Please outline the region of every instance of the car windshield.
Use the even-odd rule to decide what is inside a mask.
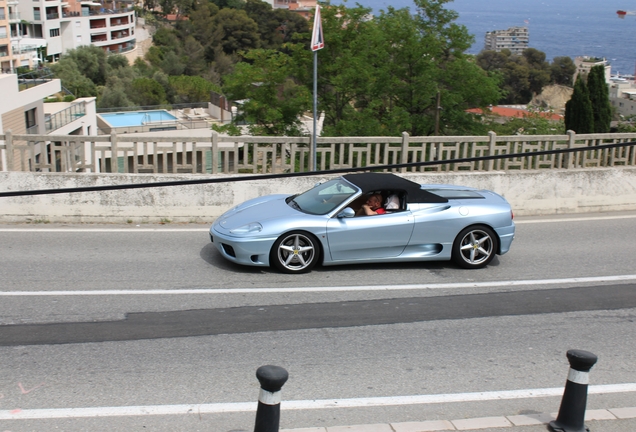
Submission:
[[[318,185],[311,189],[298,195],[290,197],[287,201],[289,205],[305,213],[319,215],[327,214],[335,209],[347,200],[359,192],[354,186],[342,179],[336,179]]]

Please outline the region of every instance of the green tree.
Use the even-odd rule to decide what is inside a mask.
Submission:
[[[592,67],[587,78],[587,85],[589,93],[589,97],[592,105],[594,120],[594,133],[606,133],[610,131],[610,126],[612,115],[612,109],[610,104],[608,87],[605,78],[605,67],[602,65],[597,65]]]
[[[307,20],[297,13],[286,9],[278,8],[274,9],[271,5],[261,0],[247,0],[244,9],[250,19],[255,21],[258,27],[258,33],[262,49],[280,49],[283,43],[291,41],[295,35],[309,32],[309,25]]]
[[[161,61],[159,65],[160,69],[168,75],[179,75],[183,74],[186,68],[182,58],[174,52],[168,50],[162,57]]]
[[[241,10],[225,8],[220,10],[214,17],[212,21],[214,28],[212,35],[212,41],[213,45],[221,47],[224,53],[231,54],[260,47],[260,40],[258,34],[258,26],[252,19],[248,17],[245,11]]]
[[[549,64],[546,60],[546,56],[544,52],[531,48],[523,50],[522,56],[527,62],[529,69],[529,90],[531,93],[531,97],[541,93],[543,87],[550,83],[550,74],[551,70]]]
[[[587,86],[583,77],[579,75],[575,83],[573,93],[570,100],[566,103],[565,112],[565,126],[566,130],[572,130],[580,134],[593,133],[594,129],[594,116]]]
[[[486,133],[489,131],[493,131],[499,135],[514,135],[520,133],[524,135],[555,135],[565,133],[564,121],[556,121],[550,120],[541,116],[537,113],[532,113],[527,116],[522,118],[513,118],[503,123],[494,120],[486,123],[486,130],[482,133]]]
[[[51,65],[51,69],[54,73],[56,77],[60,79],[63,87],[64,87],[74,94],[75,97],[87,97],[96,96],[97,92],[97,88],[95,84],[81,72],[79,67],[73,59],[62,57],[58,63]]]
[[[61,57],[58,63],[63,65],[56,70],[69,72],[70,68],[76,70],[95,85],[98,86],[105,84],[107,75],[107,67],[106,54],[103,49],[93,45],[85,45],[69,51]],[[94,96],[95,94],[85,95],[88,96]],[[65,66],[63,63],[70,62]]]
[[[524,104],[529,102],[534,95],[541,93],[543,87],[550,83],[551,75],[551,69],[549,64],[545,59],[545,53],[532,48],[524,50],[521,56],[512,54],[509,50],[505,49],[500,52],[488,51],[482,51],[476,58],[477,64],[492,76],[498,74],[501,78],[501,86],[503,98],[498,102],[508,104]]]
[[[197,40],[193,36],[188,36],[183,45],[183,54],[182,58],[184,63],[184,74],[189,75],[201,75],[206,68],[205,47]]]
[[[319,107],[326,113],[324,135],[396,135],[404,131],[414,135],[429,135],[435,133],[455,133],[472,127],[473,118],[464,111],[468,108],[496,103],[501,96],[497,86],[497,79],[490,77],[472,62],[472,58],[464,53],[473,41],[465,27],[453,23],[458,14],[443,7],[448,0],[416,0],[417,14],[412,14],[409,9],[397,9],[390,7],[374,19],[369,19],[370,10],[362,7],[351,8],[339,7],[324,8],[323,23],[326,41],[325,49],[319,51]],[[442,110],[436,104],[440,94]]]
[[[559,57],[555,57],[550,67],[551,71],[551,80],[553,83],[568,86],[572,86],[573,82],[573,77],[576,72],[576,66],[570,57],[566,56]]]
[[[162,85],[156,81],[145,77],[141,77],[133,80],[131,84],[129,95],[133,102],[141,106],[151,106],[166,104],[166,93]]]
[[[216,85],[208,81],[201,77],[180,75],[182,76],[172,76],[168,78],[170,86],[174,95],[174,103],[186,103],[205,102],[210,100],[210,93],[213,91],[220,92],[220,88]]]
[[[222,8],[243,9],[245,5],[245,1],[243,0],[211,0],[212,4],[213,3],[220,8]]]
[[[114,108],[131,107],[136,105],[128,98],[128,92],[126,88],[119,86],[113,87],[104,87],[102,93],[98,99],[97,106],[101,108]]]
[[[112,71],[112,69],[116,69],[125,68],[129,66],[129,64],[128,59],[124,56],[120,54],[111,54],[107,56],[107,67],[111,68]]]
[[[225,78],[224,90],[226,95],[233,100],[242,100],[237,121],[245,120],[248,124],[250,131],[253,135],[294,136],[301,134],[299,115],[311,108],[311,95],[308,89],[297,81],[293,76],[297,68],[292,58],[286,54],[270,50],[256,49],[245,54],[248,61],[237,64],[234,72]]]

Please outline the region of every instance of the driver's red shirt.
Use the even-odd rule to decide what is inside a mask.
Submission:
[[[381,207],[376,210],[375,210],[377,214],[386,214],[386,210],[383,208]]]

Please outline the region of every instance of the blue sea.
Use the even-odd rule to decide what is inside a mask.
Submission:
[[[636,11],[636,0],[525,0],[521,1],[505,0],[455,0],[446,4],[446,8],[459,12],[458,23],[466,26],[475,39],[475,43],[468,52],[474,54],[480,53],[484,46],[484,36],[487,31],[502,30],[515,26],[529,26],[530,46],[544,52],[548,61],[558,56],[589,56],[606,58],[612,66],[612,74],[635,74],[636,66],[636,15],[628,15],[623,19],[618,18],[617,10]],[[346,4],[353,7],[357,3],[372,8],[375,14],[390,5],[397,9],[408,7],[415,13],[415,4],[410,0],[349,0]]]

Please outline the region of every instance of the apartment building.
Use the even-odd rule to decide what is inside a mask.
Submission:
[[[0,71],[5,73],[10,72],[21,66],[32,67],[38,63],[38,49],[45,45],[45,40],[36,41],[24,37],[21,32],[21,19],[20,15],[17,11],[17,6],[18,0],[0,0]]]
[[[270,4],[274,8],[288,9],[295,12],[308,19],[312,17],[317,4],[317,0],[264,0],[265,2]]]
[[[574,58],[574,63],[576,67],[576,71],[573,78],[575,81],[579,74],[588,75],[592,67],[600,65],[604,67],[605,80],[608,84],[610,82],[611,72],[611,66],[608,61],[604,58],[591,57],[587,56],[580,56]]]
[[[0,70],[4,71],[12,69],[12,54],[10,42],[9,24],[8,17],[9,17],[8,12],[7,4],[6,0],[0,0]]]
[[[133,0],[65,0],[0,0],[0,10],[6,5],[4,14],[8,21],[7,33],[10,37],[10,48],[5,49],[14,57],[19,54],[30,59],[22,58],[7,65],[11,72],[18,66],[27,65],[32,66],[46,56],[47,60],[55,62],[65,52],[83,45],[92,44],[101,47],[108,52],[124,53],[131,50],[136,46],[135,32],[136,18],[132,8]],[[4,52],[2,46],[2,15],[0,11],[0,54]]]
[[[521,55],[526,48],[527,50],[529,43],[529,34],[528,27],[512,27],[506,30],[497,30],[485,33],[485,50],[490,50],[500,52],[505,49],[510,50],[512,54]]]
[[[2,100],[0,107],[0,135],[6,139],[9,132],[13,138],[11,147],[0,150],[0,170],[29,170],[19,165],[24,163],[37,164],[45,159],[50,160],[55,158],[57,141],[60,136],[79,135],[97,135],[96,109],[94,97],[77,99],[68,103],[44,103],[44,99],[59,92],[61,88],[60,80],[45,76],[34,78],[22,78],[15,74],[0,74],[0,93]],[[24,138],[33,136],[33,140]],[[47,139],[46,136],[51,136],[51,140]],[[4,140],[0,144],[5,144]]]

